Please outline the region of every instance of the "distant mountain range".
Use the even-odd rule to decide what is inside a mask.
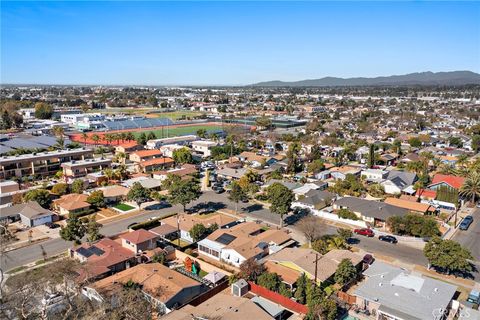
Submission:
[[[436,85],[453,85],[480,84],[480,74],[469,71],[453,71],[451,72],[430,72],[412,73],[404,75],[397,75],[369,78],[365,77],[349,78],[326,77],[319,79],[313,79],[289,82],[279,81],[270,81],[253,84],[250,86],[261,87],[317,87],[340,86],[396,86],[419,85],[429,86]]]

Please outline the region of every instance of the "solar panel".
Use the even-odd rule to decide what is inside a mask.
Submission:
[[[236,239],[236,237],[229,234],[222,234],[221,236],[216,239],[216,241],[222,243],[222,244],[227,245],[229,244]]]
[[[89,248],[89,251],[93,252],[95,255],[100,256],[105,253],[104,251],[100,249],[95,246],[93,246]]]
[[[83,256],[87,258],[94,254],[94,253],[89,250],[85,248],[82,247],[78,249],[77,248],[76,252]]]

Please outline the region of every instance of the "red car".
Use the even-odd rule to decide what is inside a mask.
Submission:
[[[366,228],[362,228],[360,229],[356,229],[355,228],[354,233],[365,236],[370,237],[374,237],[374,232],[370,229]]]

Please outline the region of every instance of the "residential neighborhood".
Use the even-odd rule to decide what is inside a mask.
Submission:
[[[458,2],[279,2],[57,1],[51,2],[3,1],[0,12],[2,24],[0,107],[0,319],[20,320],[480,320],[480,63],[479,4]]]

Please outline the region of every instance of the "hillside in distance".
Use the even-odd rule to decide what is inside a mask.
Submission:
[[[469,71],[453,71],[451,72],[429,72],[413,73],[402,75],[385,76],[370,78],[364,77],[348,78],[326,77],[318,79],[313,79],[289,82],[281,81],[270,81],[253,84],[250,86],[261,87],[317,87],[340,86],[396,86],[419,85],[429,86],[442,85],[451,85],[455,86],[471,84],[480,84],[480,74]]]

